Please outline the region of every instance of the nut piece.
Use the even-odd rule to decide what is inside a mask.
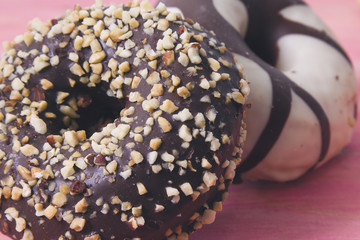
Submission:
[[[159,73],[155,71],[153,72],[152,72],[148,78],[147,77],[146,81],[149,85],[153,85],[158,83],[161,79],[160,78],[160,73]]]
[[[179,137],[182,139],[186,142],[191,142],[192,140],[192,135],[190,130],[186,125],[182,125],[179,130]]]
[[[212,224],[215,220],[216,215],[216,211],[210,209],[206,209],[203,214],[202,218],[201,219],[201,223],[204,224]]]
[[[142,162],[144,158],[142,154],[140,152],[133,150],[135,151],[132,151],[130,155],[131,155],[131,160],[135,162],[137,164],[141,163]]]
[[[166,19],[160,19],[159,18],[158,23],[157,29],[162,31],[166,31],[169,27],[169,21]]]
[[[20,146],[20,150],[26,157],[30,157],[34,155],[38,155],[39,154],[39,150],[35,147],[33,145],[27,144],[25,145],[21,147]]]
[[[25,230],[26,226],[26,222],[24,218],[20,217],[21,218],[17,218],[15,219],[16,223],[16,230],[17,232],[21,232]]]
[[[116,160],[114,160],[112,161],[106,165],[105,169],[106,169],[107,174],[112,174],[116,171],[118,164]]]
[[[75,63],[70,67],[71,74],[72,72],[75,75],[80,76],[80,77],[84,75],[85,73],[81,66],[79,64]]]
[[[159,117],[158,120],[160,126],[164,133],[170,132],[172,128],[172,126],[170,122],[166,119],[162,117]]]
[[[215,71],[215,72],[219,70],[221,66],[219,62],[213,58],[208,58],[208,62],[212,70]]]
[[[104,155],[100,154],[99,154],[95,156],[94,160],[94,164],[98,166],[104,166],[108,163],[107,162]]]
[[[100,51],[100,52],[93,53],[90,57],[89,62],[91,64],[99,63],[106,57],[106,53],[104,51]]]
[[[192,194],[193,194],[193,189],[191,185],[189,185],[191,184],[187,182],[181,185],[180,186],[181,189],[186,196],[188,196]]]
[[[34,237],[32,231],[29,229],[25,229],[24,232],[22,240],[34,240]]]
[[[44,134],[47,132],[47,126],[45,122],[40,118],[36,115],[38,114],[32,113],[30,119],[30,125],[34,128],[37,133]]]
[[[203,176],[203,181],[207,187],[211,187],[217,184],[216,183],[216,182],[218,178],[217,177],[215,173],[212,173],[208,171],[205,171],[204,175]]]
[[[78,194],[84,192],[86,186],[85,183],[79,180],[75,181],[71,184],[70,189],[71,194]]]
[[[245,97],[239,92],[232,92],[232,97],[234,101],[240,104],[245,104]]]
[[[175,188],[171,187],[166,187],[166,192],[168,197],[170,197],[179,195],[179,191]]]
[[[51,219],[55,216],[57,212],[57,208],[50,204],[44,211],[43,213],[45,217],[46,217],[50,220]]]
[[[154,84],[151,90],[151,96],[155,97],[162,96],[164,91],[163,89],[163,85],[161,84]]]
[[[99,234],[94,234],[90,236],[84,238],[84,240],[101,240],[101,238]]]
[[[89,205],[86,200],[85,198],[81,199],[75,206],[75,212],[78,213],[84,213],[86,212]]]
[[[177,89],[177,93],[179,96],[184,98],[185,99],[186,99],[191,96],[191,94],[187,88],[183,86],[184,87],[181,87]]]
[[[175,60],[175,56],[174,51],[170,51],[166,52],[163,56],[163,58],[162,58],[165,65],[168,66],[172,64]]]
[[[178,108],[171,100],[166,99],[160,107],[160,109],[167,113],[171,114],[172,113],[179,109]]]
[[[159,138],[153,138],[155,139],[151,139],[150,142],[150,148],[154,150],[157,150],[160,146],[162,144],[162,140]]]
[[[67,197],[64,193],[60,192],[55,193],[52,199],[52,204],[53,204],[57,207],[59,208],[65,205],[67,201]]]
[[[66,143],[73,147],[77,146],[79,142],[78,136],[77,135],[75,131],[66,131],[64,134],[64,139]]]
[[[199,54],[199,51],[198,47],[190,47],[188,50],[188,55],[191,62],[191,63],[195,64],[199,64],[203,61],[202,60]]]
[[[76,217],[78,218],[74,218],[70,225],[70,228],[78,232],[82,231],[85,225],[86,221],[84,218]]]
[[[138,184],[137,182],[137,187],[139,195],[143,195],[147,193],[148,192],[146,188],[143,184],[144,183],[139,182]]]
[[[12,188],[11,199],[14,200],[20,200],[21,196],[22,196],[23,190],[20,188],[15,186],[15,187]]]
[[[53,83],[46,79],[42,79],[40,83],[42,87],[44,90],[48,90],[53,88]]]

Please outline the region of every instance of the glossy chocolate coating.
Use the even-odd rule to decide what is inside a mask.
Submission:
[[[231,1],[203,0],[197,1],[198,8],[193,7],[191,1],[164,0],[164,3],[169,7],[175,7],[181,10],[184,16],[191,18],[216,33],[217,37],[227,45],[229,50],[253,62],[270,76],[271,86],[268,90],[260,89],[263,93],[270,92],[272,101],[270,112],[266,124],[257,126],[262,131],[255,141],[253,146],[245,149],[245,158],[242,164],[237,169],[239,179],[241,174],[257,167],[269,154],[284,133],[286,124],[291,125],[290,114],[294,101],[294,96],[299,97],[315,116],[320,134],[320,143],[318,155],[311,164],[305,163],[298,172],[295,165],[299,162],[307,160],[298,155],[291,155],[292,148],[302,148],[302,142],[295,146],[288,146],[287,142],[283,140],[283,144],[276,149],[287,153],[283,155],[274,153],[268,158],[267,165],[262,167],[262,173],[250,173],[250,178],[283,181],[292,180],[326,161],[340,151],[350,140],[353,127],[349,125],[347,120],[338,123],[329,109],[324,109],[324,102],[331,100],[333,92],[340,86],[334,84],[332,88],[333,78],[327,80],[326,89],[333,89],[324,97],[321,92],[319,96],[312,94],[312,89],[304,84],[300,84],[290,77],[286,70],[277,69],[281,47],[278,42],[288,36],[305,36],[315,42],[318,41],[333,49],[340,54],[337,58],[343,58],[341,63],[346,69],[351,68],[350,60],[340,45],[327,32],[285,17],[281,12],[283,9],[296,8],[306,9],[309,13],[307,4],[300,0],[279,0],[275,1],[251,0],[237,0]],[[355,114],[356,104],[356,82],[352,70],[340,80],[344,86],[348,86],[345,95],[349,96],[348,100],[341,103],[345,113],[334,113],[337,114],[344,114],[344,119],[349,118],[352,122],[356,118]],[[328,69],[317,69],[318,75],[323,71],[334,71],[330,69],[340,67],[329,62]],[[259,120],[252,116],[250,109],[247,120],[248,125]],[[247,15],[242,17],[242,22],[246,20],[248,24],[240,22],[234,15]],[[293,127],[299,129],[296,134],[301,135],[304,129],[299,125]],[[246,25],[241,32],[233,27]],[[266,108],[265,105],[252,105],[253,108]],[[236,13],[234,9],[242,9],[245,11]],[[248,138],[252,138],[253,131],[249,131]],[[303,152],[317,151],[304,148]],[[260,92],[256,87],[251,93]],[[311,13],[307,18],[316,18]],[[309,81],[309,79],[300,79],[296,81]],[[325,58],[329,52],[322,53]],[[299,52],[304,46],[298,46]],[[333,136],[338,136],[337,140],[333,140]],[[290,167],[292,161],[294,161],[294,167]],[[338,127],[339,124],[343,124],[344,128]],[[250,84],[254,79],[248,78]],[[267,175],[266,171],[275,173]],[[339,80],[339,76],[335,75],[335,79]],[[303,121],[308,117],[304,114]],[[278,163],[271,164],[271,160]],[[293,169],[297,173],[290,173]],[[276,173],[277,169],[282,175]],[[289,167],[288,177],[286,172]],[[229,14],[233,14],[233,20]],[[303,21],[307,20],[303,15]],[[295,134],[292,138],[298,138]],[[306,69],[302,71],[313,71]],[[309,135],[310,139],[315,137]],[[246,76],[246,67],[244,69]],[[278,162],[282,161],[286,164]]]
[[[15,220],[7,217],[6,210],[13,207],[26,222],[26,229],[30,229],[35,239],[101,239],[163,239],[180,235],[185,236],[195,230],[195,224],[209,223],[209,218],[221,203],[234,175],[235,163],[240,156],[233,148],[241,146],[241,134],[244,106],[231,99],[231,93],[239,91],[241,76],[229,51],[221,54],[219,50],[222,46],[214,39],[211,47],[208,40],[213,37],[208,31],[183,21],[169,22],[171,31],[178,37],[185,31],[193,34],[189,42],[208,55],[201,55],[202,62],[198,64],[189,64],[187,68],[178,62],[179,50],[175,50],[174,63],[167,65],[163,56],[166,51],[160,51],[156,68],[152,69],[146,56],[137,64],[133,64],[138,50],[145,48],[155,49],[164,32],[154,28],[153,34],[146,34],[141,13],[136,18],[141,25],[133,29],[130,39],[137,45],[129,50],[133,53],[128,57],[119,57],[118,48],[107,47],[106,42],[96,37],[107,56],[101,61],[103,74],[110,69],[109,62],[113,58],[120,64],[126,61],[130,62],[131,70],[123,74],[123,79],[139,76],[141,81],[137,85],[122,83],[123,98],[110,95],[111,83],[122,74],[114,71],[108,79],[90,86],[80,81],[82,77],[91,77],[92,67],[87,74],[83,63],[89,60],[94,52],[88,46],[76,51],[75,40],[62,32],[53,36],[45,35],[42,41],[34,41],[29,45],[23,42],[14,44],[1,59],[11,65],[10,52],[28,52],[33,48],[50,57],[59,56],[59,65],[49,66],[31,75],[23,87],[30,90],[28,98],[32,102],[47,101],[47,108],[38,115],[46,123],[47,131],[44,135],[35,131],[26,117],[21,115],[25,105],[21,100],[10,100],[13,90],[11,86],[15,79],[23,77],[17,70],[8,75],[4,67],[2,74],[1,101],[5,106],[14,105],[11,113],[19,119],[8,122],[6,126],[5,141],[0,141],[0,149],[6,154],[2,157],[0,179],[12,177],[15,183],[10,187],[4,182],[1,187],[14,190],[14,186],[21,188],[20,181],[25,177],[17,170],[20,165],[30,170],[35,167],[42,170],[51,165],[55,178],[36,177],[31,195],[17,200],[2,196],[1,209],[1,231],[14,239],[22,239],[24,232],[15,231]],[[61,135],[60,130],[68,127],[63,120],[66,114],[60,108],[72,99],[77,100],[78,108],[75,112],[81,116],[70,119],[78,124],[80,129],[86,130],[88,137],[95,132],[93,136],[69,146],[72,138],[55,144],[53,134]],[[156,98],[161,106],[169,99],[178,109],[171,112],[165,108],[162,112],[157,112],[159,105],[152,112],[144,111],[144,100],[151,95],[152,85],[138,72],[148,68],[149,74],[166,70],[169,76],[162,75],[158,82],[165,91]],[[54,196],[65,184],[74,192],[67,195],[67,203],[57,208],[57,215],[50,220],[27,202],[34,198],[33,203],[43,204],[45,209],[52,203]],[[73,165],[74,173],[65,179],[63,171],[66,160],[78,160],[87,158],[86,168],[81,169],[80,165]],[[96,134],[103,134],[102,141],[110,140],[116,142],[116,149],[122,149],[121,154],[105,154],[102,150],[110,146],[93,139]],[[123,124],[130,126],[130,133],[120,140],[114,139],[114,134],[105,133],[107,128],[114,129]],[[86,220],[85,225],[78,230],[62,219],[67,211],[75,216]],[[25,138],[29,139],[20,144],[23,148],[27,143],[40,151],[25,157],[25,151],[14,151],[14,142]],[[200,87],[201,78],[211,79],[212,72],[226,75],[215,84],[215,88]],[[76,63],[69,59],[71,51],[79,56],[78,63],[85,70],[81,77],[69,69]],[[54,151],[58,148],[58,162],[52,162],[49,148],[44,162],[39,154],[50,145]],[[207,58],[219,59],[220,55],[230,66],[219,65],[220,69],[214,70]],[[35,56],[29,54],[19,64],[24,69],[32,68]],[[194,116],[183,121],[172,119],[185,108]],[[86,12],[93,15],[92,10],[107,11],[105,7],[95,5],[91,9],[75,9],[75,15]],[[179,131],[185,124],[190,130],[191,140],[188,145]],[[85,197],[87,204],[84,213],[74,212],[75,205]],[[194,119],[197,112],[204,115],[204,128],[198,128]],[[171,131],[164,130],[159,122],[159,116],[168,120],[172,126]],[[182,97],[177,93],[177,89],[187,86],[192,97]],[[163,142],[155,152],[152,148],[150,140],[160,138]],[[136,127],[151,127],[150,133],[137,135]],[[192,187],[190,194],[179,187],[188,182]],[[47,79],[53,84],[52,88],[44,90],[43,79]],[[150,151],[158,154],[155,163],[149,163]],[[174,74],[182,81],[173,87],[171,79]],[[131,95],[138,92],[144,99],[131,100]],[[203,41],[197,43],[193,36],[203,34]],[[59,92],[69,93],[61,102],[58,98]],[[56,114],[56,119],[46,118],[46,111]],[[130,177],[124,178],[119,174],[131,169]],[[115,161],[117,165],[116,169],[108,170],[108,164]],[[10,116],[2,106],[3,122]],[[50,28],[54,29],[61,19],[51,21]],[[4,174],[6,164],[11,158],[14,162]],[[122,40],[115,46],[124,47],[128,42]],[[40,162],[36,167],[29,161],[35,158]],[[142,155],[143,161],[135,156],[134,151]],[[124,110],[135,112],[126,117]],[[16,126],[19,131],[14,133],[9,130]],[[115,196],[122,201],[111,203]],[[159,18],[165,18],[167,14],[163,11]],[[160,167],[160,172],[156,173],[153,167]],[[86,33],[80,31],[78,35],[85,37]],[[186,166],[177,162],[187,160]],[[80,26],[81,20],[76,23],[75,29]],[[174,42],[179,43],[180,39],[174,37]],[[43,45],[47,46],[48,51],[44,51]],[[88,143],[92,145],[87,148],[83,147]],[[99,154],[98,145],[103,148]],[[166,192],[170,186],[173,192]],[[140,213],[134,213],[140,206]]]

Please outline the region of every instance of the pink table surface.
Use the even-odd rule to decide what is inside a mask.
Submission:
[[[215,223],[205,227],[191,236],[191,239],[204,240],[254,240],[258,239],[275,240],[285,239],[308,240],[317,240],[360,239],[360,127],[357,123],[352,142],[341,154],[321,168],[294,182],[281,184],[277,183],[246,183],[231,186],[229,199],[224,205],[224,210],[218,214]],[[332,29],[349,54],[357,73],[360,82],[360,5],[354,0],[309,0],[307,1]],[[26,31],[26,25],[28,21],[35,17],[45,20],[59,16],[65,9],[72,8],[75,2],[85,6],[92,4],[93,0],[63,0],[59,1],[41,0],[0,0],[0,42],[13,39],[13,37]],[[0,240],[8,240],[5,236],[0,236]],[[104,3],[113,3],[116,1],[104,1]]]

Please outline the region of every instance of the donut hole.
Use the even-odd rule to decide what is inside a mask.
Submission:
[[[56,104],[56,100],[50,101],[47,110],[53,110],[57,117],[53,119],[46,118],[45,113],[39,116],[47,122],[48,134],[61,134],[64,129],[77,130],[85,130],[87,137],[89,137],[95,132],[99,131],[109,123],[114,122],[120,115],[120,111],[125,107],[125,100],[108,96],[105,91],[98,88],[92,88],[80,87],[71,92],[62,105]],[[64,114],[63,107],[73,106],[76,105],[75,109],[76,117]]]
[[[98,94],[85,93],[77,97],[77,101],[79,108],[78,112],[81,118],[75,120],[78,126],[76,130],[85,130],[88,137],[89,137],[95,132],[99,131],[109,123],[114,122],[120,116],[120,112],[123,108],[125,104],[124,102],[116,98],[110,97],[103,93]]]

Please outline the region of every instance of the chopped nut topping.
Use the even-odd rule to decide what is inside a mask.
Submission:
[[[175,188],[171,187],[166,187],[166,192],[168,197],[171,197],[179,195],[179,191]]]
[[[105,166],[107,163],[104,155],[100,154],[99,154],[95,156],[94,160],[94,164],[98,166]]]
[[[217,71],[221,68],[219,67],[221,67],[219,62],[213,58],[208,58],[208,61],[210,66],[212,70],[216,72]]]
[[[76,194],[83,193],[85,189],[85,183],[81,181],[77,180],[78,181],[75,181],[71,184],[70,189],[71,194]]]
[[[160,126],[163,132],[166,133],[171,131],[172,127],[171,123],[166,119],[162,117],[159,117],[158,120]]]
[[[80,77],[84,75],[85,73],[81,66],[79,64],[75,63],[70,67],[70,71],[75,75],[80,76]]]
[[[199,64],[203,61],[202,60],[199,54],[199,48],[197,47],[190,47],[188,50],[188,55],[191,62],[191,63],[195,64]]]
[[[245,97],[239,92],[232,92],[232,97],[234,101],[240,104],[245,104]]]
[[[174,162],[175,158],[174,156],[166,152],[161,155],[161,159],[166,162]]]
[[[23,192],[23,189],[22,189],[18,187],[13,187],[12,190],[11,195],[11,199],[14,200],[20,200],[21,197]]]
[[[84,238],[84,240],[101,240],[101,238],[99,234],[94,234],[90,236]]]
[[[181,189],[186,196],[192,195],[193,193],[193,189],[191,185],[189,185],[191,184],[187,182],[181,185],[180,186]]]
[[[41,83],[42,87],[44,90],[48,90],[53,88],[53,83],[46,79],[42,79],[40,83]]]
[[[75,213],[83,213],[87,212],[87,209],[89,205],[86,200],[87,199],[83,198],[75,205]]]
[[[153,138],[155,139],[151,139],[150,144],[150,148],[154,150],[157,150],[160,146],[162,144],[162,140],[159,138]]]
[[[154,84],[151,90],[151,96],[155,97],[162,96],[164,91],[163,89],[163,85],[161,84]]]
[[[169,21],[166,19],[159,19],[158,22],[157,29],[161,30],[162,31],[166,31],[169,27]]]
[[[30,144],[25,144],[24,146],[20,147],[20,151],[23,152],[21,153],[28,157],[35,156],[33,155],[38,155],[40,153],[38,149],[32,145]]]
[[[116,128],[111,131],[111,135],[117,138],[117,139],[121,140],[126,137],[130,130],[130,125],[124,124],[119,124]]]
[[[175,55],[174,51],[169,51],[164,54],[162,59],[164,64],[167,66],[170,66],[173,62],[174,64],[175,59]]]
[[[141,163],[142,162],[144,158],[140,152],[136,151],[132,151],[130,155],[131,155],[131,160],[132,160],[137,164]]]
[[[137,186],[139,195],[143,195],[147,193],[147,190],[143,184],[144,183],[139,182],[138,184],[137,182]]]
[[[161,110],[170,114],[176,111],[177,109],[178,111],[178,107],[170,100],[166,99],[160,107]]]
[[[113,174],[117,168],[118,164],[114,159],[113,161],[112,161],[106,165],[106,169],[105,167],[106,171],[110,174]]]
[[[64,134],[64,139],[66,143],[73,147],[77,146],[79,143],[79,141],[77,133],[74,131],[66,131]]]
[[[84,218],[76,217],[78,218],[73,218],[75,219],[71,222],[70,227],[72,229],[78,232],[82,231],[85,225],[86,221]]]
[[[216,182],[218,178],[217,177],[215,173],[212,173],[208,171],[205,171],[205,172],[203,176],[203,180],[207,187],[210,187],[216,185]]]
[[[192,135],[189,128],[185,125],[182,125],[179,130],[179,137],[183,139],[186,142],[191,142],[192,140]]]
[[[155,72],[152,72],[148,78],[147,77],[146,81],[149,85],[153,85],[158,83],[161,79],[160,78],[160,74],[158,72],[154,71]]]
[[[177,89],[177,93],[179,96],[184,98],[185,99],[186,99],[191,96],[191,94],[187,88],[185,87],[181,87]]]
[[[26,228],[26,222],[24,218],[20,217],[21,218],[15,218],[16,224],[16,228],[15,228],[17,232],[21,232],[25,230]]]
[[[24,232],[22,240],[34,240],[34,237],[32,231],[29,229],[25,229]]]
[[[91,55],[89,61],[90,64],[100,63],[106,56],[106,53],[103,51],[99,51],[101,52],[96,52]],[[83,75],[78,75],[81,76]]]
[[[201,223],[204,224],[211,224],[215,221],[216,211],[210,209],[206,209],[204,212],[202,217],[201,218]]]
[[[179,121],[183,122],[193,119],[193,115],[191,113],[188,108],[185,108],[177,114],[173,115],[173,118],[176,120],[181,120]]]
[[[49,218],[47,219],[52,219],[56,214],[57,213],[57,209],[52,205],[49,205],[44,211],[43,213],[45,217]]]
[[[157,213],[162,211],[166,208],[164,206],[157,204],[155,206],[155,212]]]
[[[59,192],[55,194],[54,195],[52,199],[52,205],[53,203],[56,207],[60,208],[64,206],[67,202],[67,198],[66,194],[62,193],[63,192]]]
[[[59,191],[60,192],[66,195],[70,193],[70,187],[68,185],[64,184],[62,184],[61,186],[60,184]]]
[[[181,52],[179,54],[178,62],[185,67],[187,67],[189,63],[189,59],[187,55]]]

